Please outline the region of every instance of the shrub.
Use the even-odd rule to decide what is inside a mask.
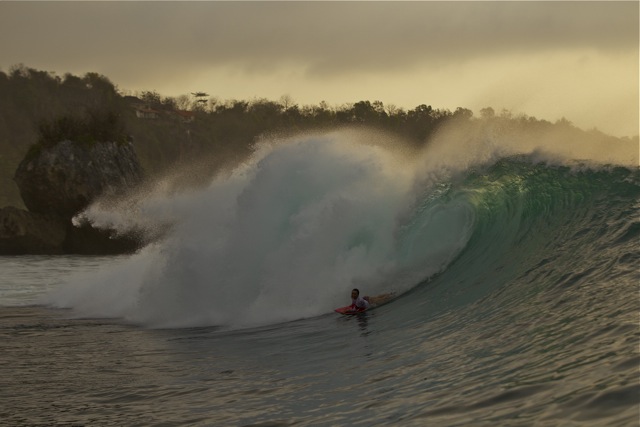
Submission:
[[[64,140],[69,140],[82,145],[89,145],[98,142],[105,142],[110,141],[122,143],[127,142],[127,134],[118,114],[114,111],[89,111],[82,116],[67,114],[49,121],[42,122],[38,127],[38,138],[37,145],[44,147],[51,147]]]

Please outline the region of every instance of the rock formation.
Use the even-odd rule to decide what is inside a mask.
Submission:
[[[66,236],[66,226],[63,221],[54,219],[13,207],[6,207],[0,210],[0,254],[22,255],[27,254],[59,254],[64,253],[63,247]]]
[[[28,212],[11,207],[0,209],[0,254],[52,254],[61,253],[106,254],[120,253],[134,250],[140,245],[134,237],[117,237],[108,231],[93,229],[88,223],[78,228],[72,225],[71,219],[99,197],[120,195],[142,182],[143,173],[131,142],[108,142],[81,144],[66,140],[49,147],[35,146],[19,165],[14,177]]]
[[[88,146],[80,145],[68,140],[59,143],[52,148],[42,149],[39,153],[29,155],[20,163],[14,178],[19,188],[22,199],[30,212],[69,218],[85,208],[99,196],[115,195],[139,184],[142,178],[142,171],[132,144],[111,142],[92,144]]]

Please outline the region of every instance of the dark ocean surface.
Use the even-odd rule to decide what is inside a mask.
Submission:
[[[357,150],[347,144],[310,139],[261,152],[243,170],[196,191],[148,195],[130,211],[118,207],[86,213],[96,224],[108,220],[122,227],[171,223],[167,238],[129,257],[1,257],[0,265],[0,425],[122,425],[301,426],[370,425],[433,426],[638,426],[640,418],[640,173],[637,168],[543,160],[529,155],[504,156],[444,172],[412,167],[410,173],[378,148]],[[358,316],[340,316],[331,310],[347,304],[353,286],[368,294],[396,292],[396,300]]]

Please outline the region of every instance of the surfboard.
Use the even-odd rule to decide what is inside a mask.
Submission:
[[[350,307],[352,306],[344,306],[346,307],[342,307],[335,309],[335,312],[345,315],[354,315],[363,313],[367,310],[355,310]]]

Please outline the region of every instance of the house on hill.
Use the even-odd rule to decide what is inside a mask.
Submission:
[[[144,105],[135,105],[133,107],[138,118],[147,119],[158,119],[163,112],[156,110]]]
[[[125,98],[134,110],[137,118],[142,119],[158,119],[162,117],[176,119],[183,123],[192,123],[195,119],[195,114],[193,111],[181,110],[175,110],[171,107],[167,108],[164,106],[153,107],[139,98],[132,96],[126,96]],[[157,109],[159,107],[162,109]]]
[[[184,123],[192,123],[195,119],[195,113],[192,111],[180,110],[177,110],[173,111],[174,116],[175,115]]]

